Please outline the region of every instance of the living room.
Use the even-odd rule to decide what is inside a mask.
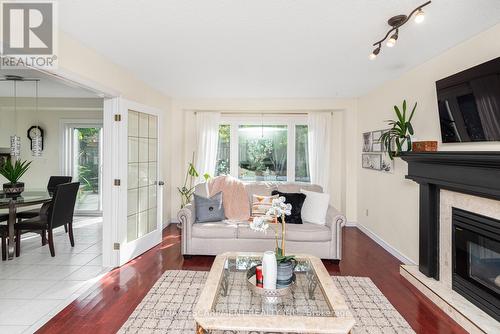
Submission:
[[[463,1],[266,1],[152,1],[147,4],[131,1],[52,1],[53,39],[51,54],[58,64],[13,66],[13,60],[30,61],[5,46],[16,37],[3,38],[1,75],[36,73],[91,91],[103,100],[102,233],[102,264],[109,272],[86,289],[79,291],[60,313],[47,314],[35,324],[19,324],[0,314],[0,333],[105,333],[233,333],[496,333],[500,327],[500,232],[500,57],[500,2],[493,0]],[[8,196],[4,189],[2,232],[23,221],[10,212],[22,196]],[[0,305],[14,306],[7,287],[0,287]],[[15,12],[10,2],[1,1],[3,14]],[[5,242],[11,250],[17,240],[6,232]],[[5,161],[28,160],[24,152],[19,158],[11,154]],[[4,265],[12,267],[14,260],[7,258]],[[43,32],[33,31],[45,43]],[[33,7],[43,15],[46,8]]]

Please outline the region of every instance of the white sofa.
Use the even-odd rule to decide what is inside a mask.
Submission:
[[[209,223],[195,223],[194,204],[189,204],[178,212],[178,218],[182,226],[182,255],[215,255],[230,251],[250,251],[261,252],[274,249],[274,235],[271,231],[264,233],[251,230],[248,221],[224,221]],[[341,260],[342,238],[342,228],[345,224],[346,220],[345,216],[338,211],[331,205],[327,213],[326,225],[319,225],[306,222],[302,224],[286,224],[286,250],[288,254],[299,253],[307,253],[324,259]],[[302,189],[311,191],[322,192],[322,188],[317,185],[293,183],[258,182],[245,184],[248,197],[248,205],[251,206],[252,195],[271,195],[272,190],[277,190],[281,192],[298,192]],[[196,187],[196,194],[206,196],[205,184],[201,184]]]

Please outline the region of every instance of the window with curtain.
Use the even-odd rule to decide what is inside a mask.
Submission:
[[[256,119],[246,120],[242,118],[240,119],[223,120],[223,124],[219,128],[219,134],[216,171],[215,175],[231,175],[245,181],[267,181],[310,182],[308,156],[308,127],[305,119],[293,119],[273,118],[272,122],[255,124],[260,122]]]

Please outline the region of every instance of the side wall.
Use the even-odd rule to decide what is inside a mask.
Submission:
[[[356,153],[357,157],[358,187],[358,222],[396,250],[414,262],[418,263],[418,185],[404,178],[407,172],[407,164],[399,159],[395,159],[395,174],[386,174],[361,168],[361,137],[363,132],[386,128],[384,120],[394,118],[393,105],[402,103],[404,98],[411,104],[418,101],[418,107],[414,120],[414,124],[417,140],[438,140],[440,151],[463,150],[485,151],[490,150],[500,150],[500,142],[484,143],[444,144],[440,143],[440,134],[435,83],[438,80],[468,68],[500,56],[500,24],[453,48],[406,73],[396,80],[384,84],[367,95],[360,98],[358,102],[358,124]],[[372,66],[378,66],[376,62]]]

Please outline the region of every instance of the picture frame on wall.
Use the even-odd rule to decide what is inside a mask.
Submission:
[[[2,167],[10,158],[10,154],[6,153],[0,153],[0,167]]]
[[[377,153],[365,153],[363,154],[362,155],[362,167],[366,169],[379,170],[381,170],[382,166],[382,155]]]
[[[363,134],[363,143],[362,152],[371,152],[372,150],[372,132],[366,132],[364,133]]]

